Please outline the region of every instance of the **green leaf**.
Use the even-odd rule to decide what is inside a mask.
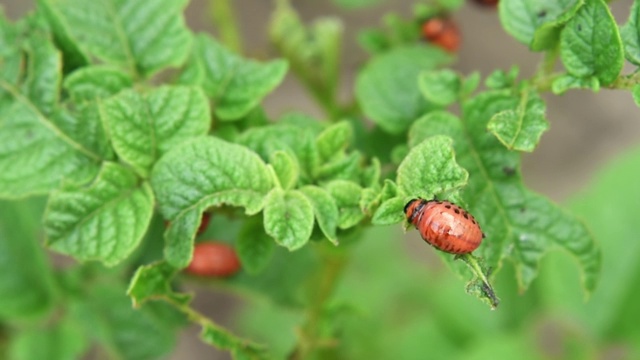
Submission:
[[[598,78],[594,76],[584,78],[580,78],[567,74],[559,77],[555,79],[552,83],[552,92],[557,95],[560,95],[571,89],[588,89],[594,92],[598,92],[600,89],[600,82]]]
[[[337,118],[336,94],[340,70],[341,49],[344,36],[344,26],[338,17],[329,17],[318,19],[309,24],[303,22],[287,1],[278,1],[269,23],[269,36],[271,41],[285,58],[290,62],[292,70],[310,92],[325,108],[333,118]]]
[[[453,138],[457,161],[472,175],[461,194],[467,204],[466,209],[475,216],[487,237],[474,254],[484,259],[487,268],[498,269],[503,259],[509,259],[515,264],[517,279],[521,289],[526,289],[536,275],[539,261],[548,250],[559,247],[565,249],[577,259],[583,273],[583,286],[587,293],[593,291],[596,285],[600,267],[600,251],[584,224],[546,199],[525,188],[518,172],[504,171],[505,168],[518,169],[521,161],[519,153],[508,151],[492,134],[485,131],[489,119],[497,113],[516,107],[520,100],[509,91],[491,91],[477,96],[464,104],[462,121],[452,115],[439,113],[430,114],[417,121],[409,133],[410,145],[414,146],[437,135],[445,135]]]
[[[214,105],[213,109],[217,118],[223,121],[237,120],[246,115],[259,104],[262,99],[280,84],[287,72],[287,62],[280,60],[275,60],[265,63],[261,63],[244,59],[228,50],[207,35],[198,35],[190,58],[179,80],[182,84],[201,85],[207,96],[213,99]]]
[[[325,189],[312,185],[308,185],[299,189],[302,194],[306,196],[307,200],[311,203],[316,221],[324,236],[335,245],[337,245],[338,241],[336,233],[339,221],[339,212],[338,207],[332,196]]]
[[[160,303],[149,303],[137,310],[132,307],[130,298],[124,294],[126,290],[122,285],[113,283],[107,284],[100,283],[83,290],[83,297],[69,302],[68,307],[69,314],[82,326],[84,332],[94,337],[102,347],[106,348],[106,352],[115,358],[126,359],[155,359],[162,358],[172,351],[176,343],[177,331],[184,322],[183,317],[167,305]]]
[[[583,0],[503,0],[499,2],[499,12],[500,20],[504,29],[518,41],[528,46],[532,44],[537,29],[549,23],[556,25],[555,21],[564,13],[579,6]]]
[[[458,99],[461,89],[461,77],[455,72],[448,69],[436,71],[427,71],[420,74],[419,81],[419,87],[424,97],[429,101],[440,106],[447,106],[452,104]]]
[[[632,95],[634,102],[636,105],[636,106],[640,107],[640,84],[636,84],[632,89]]]
[[[82,358],[83,354],[89,345],[85,334],[77,325],[65,319],[44,328],[36,328],[20,331],[16,337],[12,339],[10,351],[11,355],[10,358],[16,360],[33,360],[42,359],[61,360]]]
[[[150,180],[158,201],[160,210],[165,219],[171,220],[171,224],[165,234],[166,244],[165,255],[169,263],[178,268],[187,266],[191,258],[193,249],[193,239],[200,222],[202,213],[206,208],[224,204],[244,207],[247,214],[255,214],[262,209],[265,197],[273,185],[270,173],[265,163],[254,153],[243,146],[229,143],[216,138],[204,137],[187,142],[171,150],[158,161],[152,171]]]
[[[572,286],[579,277],[567,256],[558,255],[545,260],[540,279],[539,293],[547,308],[551,308],[578,319],[590,333],[605,337],[627,337],[638,334],[638,330],[634,323],[638,315],[638,310],[635,305],[637,299],[640,280],[640,264],[637,259],[637,255],[640,250],[640,244],[631,240],[637,231],[635,215],[640,211],[640,188],[637,187],[636,174],[640,161],[640,150],[636,146],[598,171],[593,181],[581,190],[569,203],[570,208],[590,225],[594,235],[602,245],[602,275],[598,287],[588,301],[584,301],[577,286]]]
[[[142,93],[132,90],[126,90],[102,102],[101,113],[115,150],[121,159],[129,164],[144,177],[148,175],[154,163],[166,152],[185,140],[206,134],[210,126],[210,112],[207,99],[203,92],[199,89],[192,87],[174,86],[164,86]]]
[[[355,92],[358,101],[364,113],[387,132],[397,134],[407,130],[413,121],[434,107],[422,98],[418,84],[418,78],[420,73],[425,70],[432,70],[440,66],[446,65],[452,61],[452,57],[439,48],[421,45],[419,46],[399,47],[374,57],[362,70],[357,76]]]
[[[269,263],[272,257],[274,248],[274,242],[272,238],[266,234],[263,226],[263,222],[261,217],[256,216],[249,219],[244,223],[237,237],[236,248],[244,270],[251,274],[255,274],[259,273],[265,269]]]
[[[270,164],[272,165],[280,183],[283,189],[287,190],[293,188],[297,183],[299,176],[299,166],[296,160],[288,153],[284,151],[274,151],[270,157]]]
[[[141,182],[130,170],[113,163],[104,163],[103,167],[95,180],[87,186],[66,185],[51,194],[45,215],[46,244],[55,250],[75,257],[80,260],[99,260],[110,266],[116,265],[128,257],[141,241],[146,231],[152,216],[154,203],[153,194],[149,185]]]
[[[514,87],[517,78],[519,73],[519,68],[516,66],[512,66],[508,73],[501,69],[496,70],[489,74],[485,80],[485,86],[490,89],[505,89],[509,88]]]
[[[19,31],[16,26],[10,23],[4,14],[4,10],[0,8],[0,60],[3,64],[0,68],[0,81],[6,82],[13,85],[18,84],[20,76],[24,66],[23,61],[24,59],[19,40]]]
[[[142,304],[148,300],[159,299],[165,299],[174,303],[185,306],[191,301],[191,295],[175,293],[171,287],[170,283],[178,270],[165,262],[161,261],[147,265],[140,266],[132,278],[128,288],[127,293],[132,299],[135,307],[139,308]]]
[[[545,104],[537,93],[524,90],[521,94],[520,101],[517,108],[503,111],[494,115],[487,124],[487,129],[493,133],[509,150],[514,150],[528,152],[532,152],[536,147],[543,132],[547,130],[549,126],[548,122],[545,118]]]
[[[539,51],[550,50],[556,48],[560,41],[560,33],[566,24],[576,13],[580,7],[584,5],[584,0],[575,1],[553,20],[541,24],[536,30],[532,41],[529,48],[534,51]]]
[[[622,43],[616,22],[604,0],[585,0],[585,5],[581,7],[561,32],[561,40],[560,53],[563,64],[571,75],[578,77],[595,77],[604,85],[608,85],[616,79],[622,68],[624,61],[624,56]]]
[[[359,185],[352,181],[344,180],[334,180],[324,185],[324,187],[334,199],[339,211],[338,224],[338,229],[347,229],[353,227],[365,218],[365,215],[360,207],[360,202],[363,190]]]
[[[87,2],[83,0],[39,0],[38,4],[43,10],[52,26],[57,40],[65,49],[69,49],[78,58],[94,56],[107,63],[118,65],[131,74],[138,74],[148,77],[165,68],[179,66],[186,60],[192,42],[190,33],[181,14],[187,3],[185,0],[166,0],[144,3],[128,0],[111,0],[96,2]]]
[[[401,222],[405,220],[404,206],[407,204],[407,200],[402,197],[394,197],[383,202],[373,215],[372,220],[372,224],[377,225],[388,225],[397,223]]]
[[[133,81],[128,74],[118,69],[100,65],[84,67],[70,74],[64,81],[63,86],[69,93],[72,99],[76,103],[86,102],[97,99],[103,99],[115,94],[124,89],[132,86]]]
[[[265,160],[269,160],[273,152],[280,151],[286,151],[294,155],[297,160],[300,171],[300,181],[304,183],[311,182],[317,172],[320,161],[318,150],[316,144],[316,132],[307,125],[299,126],[294,124],[281,122],[275,124],[258,127],[254,127],[241,134],[237,140],[241,144],[245,145],[259,154]]]
[[[309,239],[313,229],[313,221],[314,219],[313,208],[310,202],[301,192],[296,190],[288,191],[284,191],[280,189],[273,189],[266,198],[264,210],[264,227],[267,234],[275,239],[276,243],[285,247],[291,251],[296,250],[304,246]]]
[[[24,44],[27,61],[27,67],[24,74],[25,78],[21,88],[22,92],[40,112],[45,115],[49,115],[53,112],[55,107],[59,100],[59,89],[62,76],[61,72],[62,68],[61,57],[59,53],[49,38],[38,33],[28,38]]]
[[[363,157],[361,153],[357,151],[354,151],[345,156],[339,156],[328,162],[320,165],[314,174],[314,178],[319,182],[324,182],[337,179],[354,181],[359,182],[363,169],[362,170]]]
[[[630,11],[627,23],[619,30],[624,44],[624,50],[626,59],[635,65],[640,65],[640,2],[634,1]]]
[[[332,0],[334,3],[346,9],[357,9],[376,5],[382,1],[380,0]]]
[[[7,106],[0,106],[0,197],[18,197],[34,194],[45,193],[55,188],[63,177],[77,181],[85,181],[94,176],[98,169],[96,162],[100,157],[63,132],[52,118],[47,117],[36,109],[36,105],[17,92],[15,88],[5,83],[0,84],[11,96],[13,101]]]
[[[463,187],[467,183],[469,176],[468,172],[457,164],[452,144],[452,139],[446,136],[433,136],[426,139],[412,148],[398,168],[397,175],[397,183],[399,188],[405,195],[430,199],[435,195]],[[451,118],[456,118],[448,113],[437,112],[426,116],[430,118],[436,117]],[[410,136],[415,136],[415,132]]]
[[[19,320],[34,318],[44,315],[54,306],[53,270],[47,262],[45,253],[40,245],[39,237],[40,225],[39,221],[44,207],[43,201],[39,199],[33,199],[28,201],[14,202],[0,201],[0,207],[2,211],[0,218],[0,269],[0,317],[3,323]]]
[[[328,127],[317,136],[316,143],[319,154],[322,160],[326,161],[339,154],[344,153],[353,136],[353,127],[348,121],[341,121]]]

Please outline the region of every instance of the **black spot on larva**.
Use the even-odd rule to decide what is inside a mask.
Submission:
[[[482,238],[485,238],[486,236],[484,232],[482,234]]]
[[[460,214],[460,210],[456,208],[455,210],[454,208],[454,212],[457,214]]]
[[[451,209],[451,205],[445,205],[446,210],[447,209]]]
[[[475,220],[472,218],[472,222],[473,224],[477,224]]]
[[[469,219],[468,214],[467,213],[463,213],[463,215],[465,219]]]

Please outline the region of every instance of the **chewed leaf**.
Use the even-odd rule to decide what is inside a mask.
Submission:
[[[99,260],[110,266],[117,264],[126,258],[139,244],[150,222],[153,211],[153,194],[148,183],[141,183],[131,171],[115,163],[105,163],[97,178],[87,187],[75,185],[64,187],[50,195],[45,216],[45,228],[48,246],[55,250],[75,257],[81,260]]]
[[[488,130],[492,132],[508,149],[520,151],[531,152],[535,149],[543,132],[547,130],[549,125],[545,117],[545,104],[537,94],[529,92],[523,92],[519,103],[515,109],[506,110],[496,114],[492,117],[487,126]]]
[[[466,170],[458,165],[455,158],[452,143],[452,139],[446,136],[434,136],[424,140],[423,142],[412,148],[407,156],[398,168],[397,183],[400,189],[405,195],[414,196],[419,196],[425,198],[431,198],[436,194],[456,189],[465,185],[469,175]]]
[[[486,236],[481,245],[474,253],[483,258],[488,268],[498,269],[503,259],[509,259],[516,265],[518,282],[522,289],[526,289],[536,275],[539,261],[548,250],[557,247],[564,248],[577,258],[583,273],[583,285],[587,293],[595,288],[599,272],[600,252],[584,224],[549,201],[525,188],[517,170],[520,165],[520,155],[505,148],[492,134],[485,131],[489,119],[496,114],[514,107],[520,100],[509,91],[491,91],[473,98],[463,106],[463,121],[452,115],[438,114],[429,114],[415,123],[410,132],[410,145],[415,146],[437,135],[446,135],[454,139],[457,161],[471,173],[468,184],[461,193],[468,205],[467,210],[475,216]]]

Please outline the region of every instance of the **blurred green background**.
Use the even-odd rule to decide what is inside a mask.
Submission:
[[[328,345],[327,359],[339,355],[352,359],[640,359],[640,307],[636,304],[640,290],[640,243],[636,227],[640,210],[640,188],[637,183],[640,172],[640,113],[628,93],[603,90],[598,94],[575,90],[563,96],[546,96],[551,127],[534,154],[525,156],[523,172],[527,185],[561,203],[584,219],[600,243],[603,254],[602,276],[597,290],[587,301],[579,285],[579,271],[571,257],[561,252],[550,253],[543,261],[541,273],[526,294],[519,294],[510,264],[505,263],[496,278],[495,287],[503,302],[495,312],[464,292],[465,283],[444,266],[434,251],[421,240],[415,231],[404,234],[399,226],[367,231],[352,251],[346,273],[330,303],[330,324],[319,324],[328,332],[339,323],[341,342]],[[189,283],[186,288],[197,292],[195,307],[243,335],[272,345],[280,356],[287,354],[296,339],[295,327],[303,320],[304,312],[288,306],[297,303],[299,294],[289,291],[308,279],[304,270],[318,264],[311,248],[290,254],[281,249],[276,255],[274,266],[257,280],[266,291],[266,296],[255,297],[229,290],[224,284]],[[539,58],[501,31],[496,12],[468,4],[454,16],[463,33],[463,42],[456,68],[464,74],[478,69],[484,76],[494,69],[520,65],[524,77],[533,73]],[[341,17],[346,23],[342,92],[350,95],[355,71],[367,58],[355,44],[355,32],[362,27],[379,25],[382,14],[391,10],[409,16],[412,1],[386,1],[384,5],[361,11],[343,11],[328,1],[300,0],[292,1],[304,19],[333,15]],[[250,57],[264,58],[275,55],[267,42],[266,26],[271,6],[270,1],[234,0]],[[317,116],[322,114],[290,75],[285,82],[265,103],[269,114],[276,115],[289,110],[299,110]],[[0,236],[18,233],[15,227],[36,229],[42,204],[37,202],[18,205],[0,204]],[[199,343],[194,326],[183,334],[171,359],[227,359],[228,355]],[[216,32],[207,12],[207,0],[191,1],[187,14],[191,29]],[[10,18],[17,18],[34,5],[30,0],[2,0],[2,4]],[[26,242],[23,249],[0,249],[0,261],[15,261],[15,266],[20,267],[20,251],[31,251],[36,244]],[[206,235],[230,241],[237,229],[216,227],[214,222]],[[618,23],[625,22],[631,0],[613,2],[612,7]],[[41,240],[41,235],[34,229],[24,237]],[[26,266],[24,282],[36,281]],[[55,257],[54,264],[65,264],[65,260]],[[242,283],[247,277],[242,275],[235,282]]]

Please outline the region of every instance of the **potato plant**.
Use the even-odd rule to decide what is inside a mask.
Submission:
[[[13,359],[73,359],[92,350],[113,359],[157,359],[173,352],[178,332],[189,324],[198,324],[202,341],[239,359],[422,359],[430,353],[435,358],[548,358],[550,349],[535,346],[536,317],[560,322],[561,358],[583,358],[604,353],[612,343],[629,344],[625,354],[638,354],[640,333],[633,325],[633,300],[638,278],[634,225],[639,203],[634,181],[640,159],[638,153],[610,166],[586,192],[562,207],[525,186],[520,169],[523,153],[533,152],[553,119],[547,119],[545,98],[583,89],[596,93],[615,89],[629,92],[640,104],[640,81],[636,72],[623,73],[623,66],[640,67],[640,1],[633,1],[626,19],[614,20],[606,0],[500,0],[494,17],[518,43],[543,56],[537,72],[531,77],[520,76],[517,68],[462,74],[454,69],[461,32],[455,25],[455,12],[464,5],[491,12],[497,1],[417,0],[411,16],[391,14],[356,33],[346,32],[338,16],[304,21],[296,11],[296,1],[273,0],[268,31],[275,56],[257,59],[244,51],[232,0],[210,1],[218,37],[188,29],[183,14],[187,0],[37,0],[34,10],[14,22],[0,16],[0,321],[0,354]],[[456,202],[476,218],[486,236],[477,250],[461,257],[437,252],[446,269],[430,270],[416,264],[401,251],[402,236],[393,231],[408,226],[404,206],[413,198],[435,198]],[[194,295],[183,288],[194,283],[235,294],[247,301],[230,330],[191,305]],[[264,111],[263,98],[275,94],[287,73],[295,76],[325,113],[317,119],[299,109],[277,115]],[[370,57],[358,70],[350,97],[339,96],[343,38],[355,38]],[[207,257],[228,256],[211,267],[198,254],[198,271],[184,271],[191,263],[198,243],[221,242]],[[334,0],[335,5],[353,10],[378,4],[381,0]]]

